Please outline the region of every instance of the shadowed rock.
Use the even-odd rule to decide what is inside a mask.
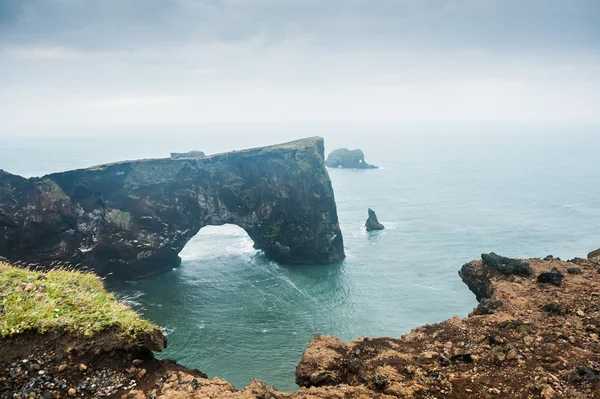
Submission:
[[[331,182],[323,162],[324,144],[322,138],[312,138],[279,145],[189,159],[156,159],[122,162],[27,179],[0,170],[0,255],[12,260],[34,261],[49,267],[53,260],[85,265],[101,275],[112,274],[112,278],[127,279],[145,276],[168,270],[180,264],[179,253],[190,239],[205,225],[235,224],[243,228],[257,247],[270,258],[286,264],[328,264],[344,259],[343,244]]]
[[[374,211],[370,208],[368,208],[368,218],[365,223],[366,229],[367,231],[371,231],[382,230],[386,227],[379,223],[376,215]]]
[[[549,272],[544,272],[539,275],[537,279],[538,282],[542,283],[551,284],[556,286],[560,286],[563,278],[564,277],[562,273],[555,268],[554,268]]]
[[[173,153],[175,152],[170,153],[171,158],[176,159],[193,158],[204,157],[205,153],[201,151],[194,150],[189,152],[181,153]]]
[[[326,166],[333,168],[340,168],[363,169],[377,169],[377,166],[367,164],[364,159],[364,153],[360,149],[355,150],[351,150],[344,148],[340,148],[342,149],[337,149],[330,153],[326,161]]]
[[[528,263],[515,259],[513,259],[498,255],[492,252],[488,254],[481,254],[483,264],[504,274],[514,274],[524,276],[529,276],[531,273],[531,269]]]

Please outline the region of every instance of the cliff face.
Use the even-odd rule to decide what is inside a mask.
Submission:
[[[146,276],[178,266],[180,262],[178,254],[189,240],[204,226],[231,223],[242,227],[254,242],[257,249],[263,250],[268,257],[285,264],[326,264],[336,262],[344,257],[342,234],[339,228],[335,200],[330,180],[324,165],[324,147],[322,138],[310,138],[280,145],[190,159],[155,159],[116,163],[29,179],[0,171],[0,255],[9,259],[50,265],[54,260],[85,265],[101,275],[111,274],[112,278],[126,279]]]

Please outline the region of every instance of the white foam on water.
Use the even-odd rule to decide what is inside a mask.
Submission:
[[[253,246],[253,242],[244,230],[237,226],[231,225],[224,225],[222,226],[207,226],[201,230],[198,234],[189,241],[180,254],[180,256],[184,262],[188,262],[198,260],[208,260],[236,255],[245,258],[258,252]]]
[[[177,328],[175,327],[171,328],[167,327],[163,327],[162,329],[165,336],[167,336],[174,332]]]
[[[436,291],[440,291],[442,289],[432,286],[430,286],[418,284],[407,282],[405,283],[407,284],[415,287],[428,289]]]

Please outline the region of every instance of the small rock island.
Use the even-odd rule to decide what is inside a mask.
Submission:
[[[374,211],[370,208],[368,208],[368,218],[365,223],[366,230],[369,232],[372,231],[382,230],[385,228],[378,220],[375,211]]]
[[[359,149],[355,150],[350,150],[346,148],[341,148],[335,150],[329,154],[325,163],[327,167],[334,168],[363,169],[378,169],[376,165],[371,165],[365,162],[363,151]]]

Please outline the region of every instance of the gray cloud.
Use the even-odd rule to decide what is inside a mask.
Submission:
[[[380,45],[418,44],[436,47],[441,46],[480,48],[495,46],[496,50],[572,48],[597,48],[600,44],[600,4],[595,0],[391,0],[166,0],[93,0],[89,1],[67,0],[0,0],[0,14],[4,43],[60,45],[81,49],[128,50],[150,45],[166,45],[183,42],[240,41],[261,37],[267,44],[298,39],[306,40],[312,44],[333,48],[353,48],[367,44]]]
[[[82,125],[235,121],[433,120],[600,121],[593,104],[600,103],[600,4],[595,0],[172,0],[0,0],[0,132],[5,126],[78,124]]]

